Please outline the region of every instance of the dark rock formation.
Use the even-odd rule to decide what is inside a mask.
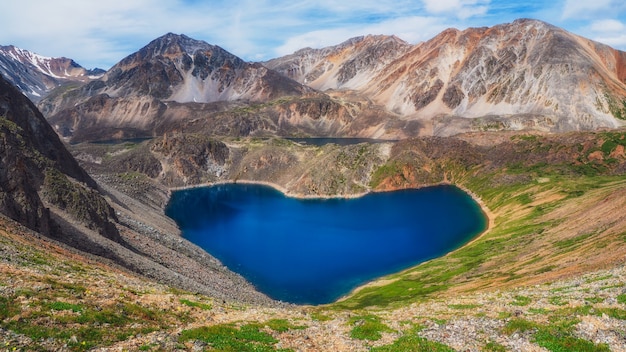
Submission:
[[[59,238],[63,237],[57,224],[51,219],[49,209],[44,205],[44,201],[67,212],[68,216],[77,220],[110,239],[119,239],[119,234],[115,226],[111,221],[116,221],[113,210],[96,190],[96,183],[78,164],[34,105],[14,87],[0,77],[0,156],[0,212],[43,234]],[[44,200],[40,197],[40,190]]]

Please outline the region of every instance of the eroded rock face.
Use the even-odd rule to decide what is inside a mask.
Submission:
[[[154,153],[164,160],[164,164],[168,165],[167,169],[160,177],[167,185],[177,185],[198,184],[203,183],[217,179],[225,173],[227,168],[226,163],[229,158],[229,149],[224,143],[202,135],[181,135],[166,135],[162,138],[157,139],[150,147],[150,151]],[[160,165],[159,160],[155,158],[156,162]]]
[[[111,239],[119,239],[119,234],[112,221],[116,220],[113,210],[95,189],[96,183],[78,164],[62,143],[54,131],[33,104],[14,87],[0,77],[0,212],[34,230],[46,235],[62,238],[59,227],[51,217],[46,202],[66,212],[68,217],[76,219],[88,227]]]

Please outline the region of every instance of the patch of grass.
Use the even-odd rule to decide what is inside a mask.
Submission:
[[[502,320],[510,318],[512,315],[512,313],[511,312],[503,311],[498,313],[498,319],[500,319]]]
[[[617,296],[617,299],[616,297],[618,303],[622,304],[626,304],[626,294],[621,294]]]
[[[562,250],[565,249],[572,249],[578,246],[584,241],[588,238],[594,235],[593,233],[589,233],[587,234],[579,235],[575,237],[555,242],[554,244],[557,248]]]
[[[540,346],[555,352],[578,351],[610,351],[606,344],[594,344],[593,342],[579,338],[574,335],[574,327],[580,321],[576,320],[565,319],[560,316],[555,316],[550,318],[550,325],[545,325],[539,324],[523,319],[513,319],[505,325],[503,332],[510,335],[515,332],[528,333],[532,335],[532,341],[536,343]]]
[[[585,352],[587,351],[592,352],[599,352],[610,351],[608,345],[602,344],[597,345],[590,341],[575,337],[571,332],[563,332],[550,328],[542,328],[535,334],[534,339],[538,345],[554,352],[568,352],[572,351]]]
[[[533,202],[533,200],[532,195],[528,193],[524,193],[516,197],[516,200],[522,205],[527,205]]]
[[[142,351],[149,351],[153,349],[153,348],[158,346],[158,344],[156,343],[151,343],[149,344],[145,344],[139,347],[139,350]]]
[[[230,324],[220,324],[222,325],[206,326],[182,331],[179,338],[179,342],[184,342],[192,340],[197,340],[205,342],[210,345],[211,349],[222,351],[255,352],[276,351],[275,345],[278,341],[269,334],[260,330],[260,326],[256,324],[250,324],[244,325],[238,328]]]
[[[212,308],[213,307],[209,304],[204,303],[200,302],[191,301],[186,299],[180,299],[179,302],[184,305],[191,307],[194,307],[199,308],[203,310],[211,310]]]
[[[596,309],[596,314],[597,316],[601,316],[604,314],[612,318],[622,320],[626,320],[626,310],[621,309],[617,308],[603,308],[599,309]]]
[[[311,318],[311,319],[322,322],[327,321],[329,321],[333,319],[331,316],[324,314],[320,312],[315,311],[310,314]]]
[[[537,328],[536,324],[530,321],[524,319],[518,318],[513,318],[507,323],[503,329],[503,333],[510,335],[516,332],[525,332],[533,330]]]
[[[600,303],[604,302],[605,299],[604,298],[595,296],[596,297],[589,297],[585,298],[585,301],[593,304],[594,303]]]
[[[529,308],[528,312],[529,311],[531,313],[541,315],[545,315],[549,313],[550,311],[544,308]]]
[[[0,322],[5,319],[10,318],[18,314],[21,310],[20,306],[13,298],[9,297],[0,296]]]
[[[443,344],[427,340],[418,336],[416,330],[411,330],[396,340],[391,344],[372,348],[370,351],[375,352],[451,352],[455,350]]]
[[[402,168],[400,163],[395,161],[380,166],[379,168],[375,170],[371,177],[370,186],[375,189],[382,181],[389,177],[401,174]]]
[[[81,295],[88,291],[86,287],[82,285],[77,283],[73,283],[61,282],[49,277],[48,277],[43,280],[43,282],[51,285],[51,289],[58,291],[68,291],[69,294],[74,295]]]
[[[382,336],[382,332],[392,332],[393,330],[389,328],[386,324],[382,323],[379,317],[372,315],[367,315],[365,316],[358,316],[350,318],[349,323],[353,328],[351,331],[350,336],[355,339],[375,341],[380,339]]]
[[[463,310],[472,309],[477,308],[483,306],[479,304],[451,304],[447,306],[452,309]]]
[[[599,281],[603,281],[609,279],[613,277],[613,275],[609,274],[610,275],[606,275],[597,277],[590,278],[585,280],[586,283],[591,283]]]
[[[557,265],[548,265],[543,267],[533,272],[536,274],[541,274],[552,271],[558,267]]]
[[[510,304],[517,306],[525,306],[531,303],[532,301],[529,297],[518,295],[514,297],[515,300]]]
[[[622,283],[618,283],[618,284],[604,286],[599,289],[601,290],[605,290],[609,289],[616,288],[624,287],[626,284]]]
[[[561,306],[568,304],[568,302],[564,300],[561,296],[554,296],[549,298],[549,303],[554,305]]]
[[[47,306],[50,309],[59,311],[68,310],[75,312],[80,312],[84,310],[84,307],[80,305],[59,301],[48,303]]]
[[[494,341],[490,341],[484,346],[483,351],[498,352],[503,352],[507,351],[505,347],[502,345]]]

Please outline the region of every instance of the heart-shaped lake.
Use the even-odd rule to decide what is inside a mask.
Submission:
[[[185,238],[198,245],[217,258],[230,269],[242,275],[262,292],[275,299],[298,304],[318,304],[329,303],[372,279],[410,267],[429,259],[443,255],[463,245],[486,228],[487,221],[478,204],[467,194],[454,186],[440,186],[411,190],[368,194],[356,199],[299,199],[287,197],[275,189],[266,186],[245,184],[227,184],[173,192],[165,213],[177,222]]]

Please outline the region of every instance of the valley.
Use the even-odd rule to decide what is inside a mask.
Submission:
[[[394,36],[365,36],[323,49],[306,49],[262,63],[248,63],[220,47],[169,32],[118,62],[100,77],[68,60],[55,61],[12,48],[1,66],[15,68],[0,83],[0,350],[78,351],[137,350],[335,351],[478,350],[503,351],[624,350],[626,345],[626,216],[623,210],[626,203],[626,54],[540,21],[523,19],[489,28],[451,29],[413,46]],[[318,306],[294,305],[272,300],[201,248],[184,239],[174,221],[164,211],[172,191],[222,183],[256,183],[270,185],[290,197],[307,198],[359,197],[365,194],[446,184],[461,188],[481,204],[490,228],[467,244],[443,256],[370,282],[335,302]],[[377,143],[300,143],[296,138],[373,138]],[[75,74],[47,82],[53,68],[52,61]]]

